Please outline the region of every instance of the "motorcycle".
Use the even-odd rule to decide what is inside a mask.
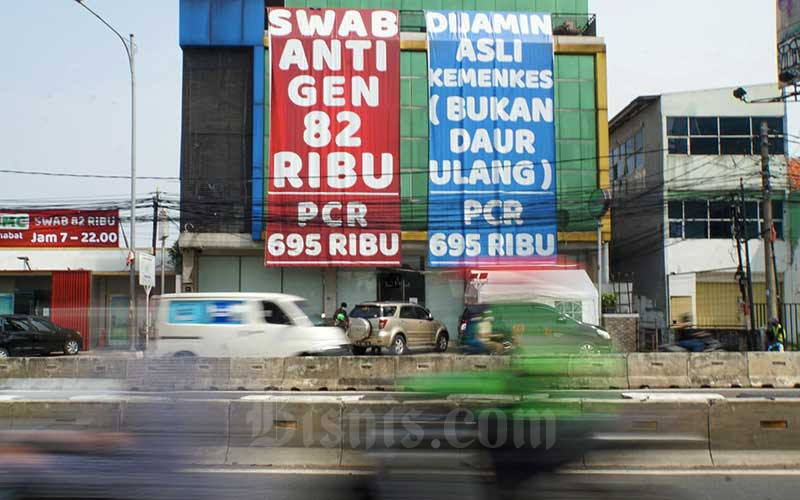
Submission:
[[[711,336],[709,332],[702,331],[693,334],[688,338],[678,341],[673,344],[664,344],[659,347],[659,352],[692,352],[696,353],[703,352],[714,352],[724,350],[721,342]]]

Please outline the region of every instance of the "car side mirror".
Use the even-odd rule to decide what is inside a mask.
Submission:
[[[433,321],[433,319],[434,319],[432,314],[430,313],[428,313],[427,317],[429,321]]]

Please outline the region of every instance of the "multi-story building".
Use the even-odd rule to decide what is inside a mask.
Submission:
[[[753,294],[756,304],[765,302],[765,266],[763,232],[770,230],[764,224],[760,202],[763,193],[759,135],[762,121],[767,121],[770,131],[770,164],[775,224],[775,265],[780,286],[790,265],[792,243],[800,237],[800,212],[789,203],[791,197],[784,154],[784,103],[767,101],[780,95],[777,84],[747,87],[750,103],[734,98],[732,88],[707,90],[638,97],[610,121],[611,176],[614,201],[611,250],[612,272],[622,281],[632,281],[643,321],[659,328],[684,322],[688,317],[693,327],[732,331],[746,328],[737,273],[739,262],[737,244],[734,238],[732,204],[740,197],[740,179],[743,184],[749,253],[753,275]]]
[[[189,291],[272,291],[293,293],[307,298],[314,311],[331,313],[339,303],[379,299],[417,299],[453,329],[463,307],[464,277],[459,272],[426,269],[427,246],[429,125],[426,39],[423,9],[549,12],[553,14],[555,66],[557,172],[559,228],[558,254],[584,265],[591,277],[595,275],[598,219],[591,202],[600,189],[608,187],[608,124],[606,90],[606,49],[603,39],[596,37],[595,18],[588,11],[588,0],[297,0],[275,1],[253,0],[181,0],[180,42],[183,52],[183,121],[181,167],[181,246],[183,254],[183,289]],[[270,117],[269,84],[269,39],[265,32],[265,7],[293,7],[388,8],[400,10],[401,83],[400,126],[402,269],[373,268],[265,267],[265,204],[268,197]],[[610,219],[603,220],[604,240],[610,239]]]

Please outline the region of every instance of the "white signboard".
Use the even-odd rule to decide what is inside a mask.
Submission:
[[[137,257],[139,269],[139,284],[144,287],[152,289],[155,285],[155,256],[148,253],[138,253]]]

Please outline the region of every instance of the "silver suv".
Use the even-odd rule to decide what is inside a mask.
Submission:
[[[449,335],[443,323],[434,319],[428,310],[417,304],[394,302],[370,302],[356,305],[350,313],[347,335],[353,345],[353,353],[357,355],[365,354],[368,348],[378,352],[385,347],[393,354],[405,354],[409,348],[433,348],[438,352],[446,351],[449,341]]]

